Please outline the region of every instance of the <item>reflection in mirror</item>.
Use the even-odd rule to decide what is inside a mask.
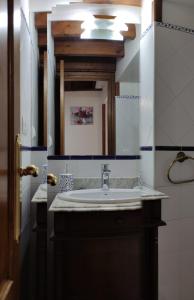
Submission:
[[[129,68],[131,73],[138,74],[139,60],[134,64],[133,56],[139,57],[137,54],[140,45],[139,28],[136,32],[136,26],[133,24],[127,24],[127,31],[122,32],[123,40],[81,39],[81,26],[83,22],[81,16],[77,19],[74,14],[78,8],[84,10],[87,6],[82,7],[76,4],[72,7],[55,7],[48,16],[47,29],[48,63],[48,108],[49,124],[48,133],[49,155],[89,155],[93,156],[98,155],[139,155],[139,145],[137,145],[138,135],[138,113],[136,108],[138,101],[134,105],[134,109],[131,101],[129,106],[126,106],[128,101],[117,101],[114,96],[121,96],[138,97],[138,93],[130,91],[123,95],[122,87],[118,89],[115,85],[115,78],[119,87],[121,82],[130,83],[138,82],[139,78],[135,81],[127,76],[128,71],[125,69]],[[101,91],[94,90],[95,85],[103,81],[107,82],[107,101],[103,100],[105,89]],[[91,110],[92,117],[89,124],[85,118],[81,119],[81,115],[86,114],[87,109]],[[101,105],[100,114],[97,106],[97,97]],[[96,20],[103,17],[99,15],[95,15]],[[126,127],[130,126],[129,132],[126,133]],[[129,116],[133,117],[133,120],[128,121]],[[95,7],[91,8],[90,15]],[[130,109],[129,114],[125,108]],[[126,123],[122,122],[127,118]],[[99,6],[95,6],[97,10]],[[106,14],[103,18],[107,18]],[[125,127],[124,131],[121,129]]]
[[[108,103],[107,82],[103,81],[65,81],[64,87],[65,91],[64,97],[65,101],[64,108],[64,118],[65,122],[64,127],[65,142],[64,149],[64,153],[67,155],[107,155],[107,107]]]
[[[120,82],[120,96],[116,96],[116,155],[137,155],[139,152],[139,95],[139,82],[134,83],[126,82]]]

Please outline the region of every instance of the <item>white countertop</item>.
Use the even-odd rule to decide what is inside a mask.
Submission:
[[[32,199],[32,203],[47,203],[47,184],[41,184],[38,188]]]
[[[145,187],[143,187],[142,190],[142,195],[134,200],[130,200],[130,201],[126,203],[106,204],[81,203],[79,202],[62,200],[57,196],[60,194],[57,194],[51,205],[49,209],[49,211],[56,212],[63,211],[67,212],[78,211],[105,211],[126,210],[136,210],[141,208],[142,206],[142,202],[144,201],[153,200],[168,199],[168,196],[158,191]]]

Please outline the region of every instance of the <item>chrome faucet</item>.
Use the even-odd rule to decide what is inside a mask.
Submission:
[[[109,165],[107,164],[102,164],[101,171],[101,187],[103,191],[108,191],[110,187],[110,175],[111,171],[109,169]]]

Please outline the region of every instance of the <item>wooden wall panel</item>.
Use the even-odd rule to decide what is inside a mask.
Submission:
[[[60,62],[60,155],[64,155],[65,153],[65,103],[64,86],[64,62],[62,59]]]
[[[84,56],[103,57],[115,57],[119,58],[124,56],[124,44],[123,42],[113,41],[93,41],[84,40],[80,41],[57,41],[55,44],[55,55],[58,56]]]

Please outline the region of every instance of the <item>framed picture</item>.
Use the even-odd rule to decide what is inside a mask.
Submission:
[[[93,124],[93,107],[80,106],[78,107],[72,107],[70,108],[71,118],[71,125],[89,125]]]

